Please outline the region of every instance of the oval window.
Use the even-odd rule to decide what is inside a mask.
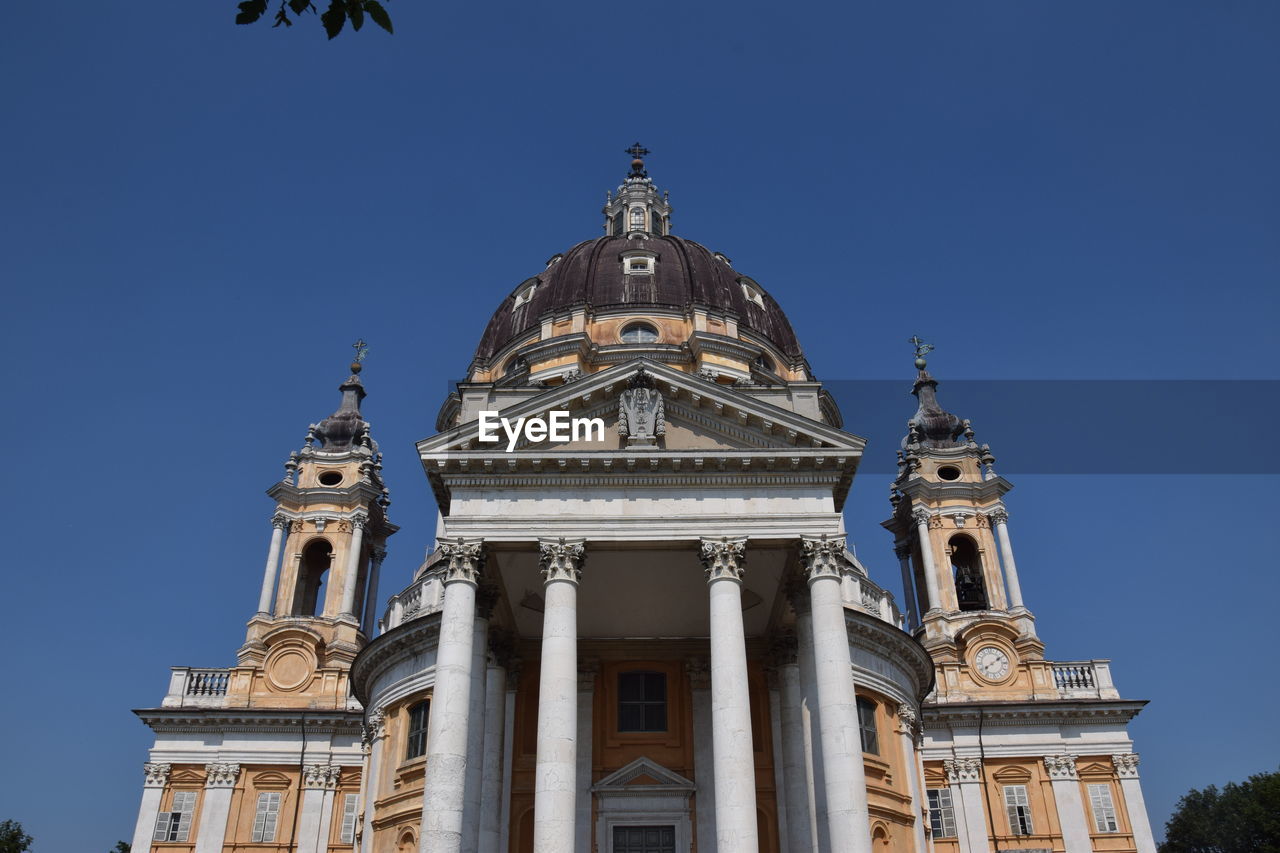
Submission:
[[[948,481],[952,481],[956,480],[960,477],[961,473],[959,468],[952,466],[942,466],[937,471],[939,478]]]
[[[653,327],[644,323],[634,323],[624,326],[620,333],[621,342],[630,344],[641,343],[652,343],[657,341],[659,337],[657,330]]]
[[[325,486],[337,486],[342,482],[343,476],[341,472],[337,471],[326,471],[319,474],[318,481]]]

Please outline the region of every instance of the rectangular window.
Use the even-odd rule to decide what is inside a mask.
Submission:
[[[357,812],[357,805],[358,795],[353,793],[344,795],[340,840],[344,845],[354,843]]]
[[[1118,825],[1113,801],[1109,784],[1088,784],[1089,797],[1096,831],[1100,833],[1118,832]]]
[[[253,842],[275,842],[276,836],[281,799],[281,792],[263,792],[258,795],[252,838]]]
[[[876,722],[876,704],[864,698],[857,698],[856,702],[860,731],[862,751],[866,753],[879,754],[878,745],[878,736]]]
[[[618,731],[623,732],[667,732],[667,676],[662,672],[628,672],[619,674],[618,689],[619,696],[618,717]]]
[[[178,791],[173,794],[170,811],[159,813],[153,835],[153,841],[172,842],[185,842],[189,840],[190,827],[196,803],[197,793],[193,791]]]
[[[1026,785],[1005,785],[1004,790],[1004,798],[1010,825],[1010,830],[1013,835],[1033,835],[1033,830],[1031,814]]]
[[[927,794],[932,835],[935,838],[953,838],[957,836],[951,788],[940,789],[927,789]]]
[[[407,740],[406,759],[411,759],[426,754],[430,701],[425,700],[410,708]]]

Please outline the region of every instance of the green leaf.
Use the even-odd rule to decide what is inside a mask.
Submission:
[[[365,0],[364,9],[375,23],[389,33],[394,33],[391,20],[388,14],[378,0]]]
[[[321,20],[329,39],[335,38],[342,30],[346,20],[347,12],[343,0],[331,0],[331,4],[325,13],[321,14]]]
[[[295,14],[299,15],[308,10],[314,11],[314,6],[311,0],[288,0],[288,4],[290,8]]]
[[[348,0],[348,15],[352,23],[354,29],[357,31],[361,28],[364,22],[364,9],[362,4],[362,0]]]
[[[248,24],[256,22],[267,10],[267,0],[244,0],[238,4],[239,11],[235,20],[236,24]]]

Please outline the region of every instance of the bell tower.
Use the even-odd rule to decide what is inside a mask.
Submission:
[[[899,455],[898,475],[891,487],[892,516],[883,526],[894,533],[912,630],[939,664],[964,662],[966,649],[976,647],[979,638],[999,638],[998,653],[986,651],[970,664],[1001,679],[1022,661],[1043,660],[1043,646],[1036,634],[1033,614],[1024,606],[1008,528],[1004,497],[1013,485],[994,471],[995,459],[988,445],[977,444],[970,422],[943,409],[937,399],[938,382],[928,371],[925,356],[933,348],[916,337],[911,341],[915,346],[917,376],[911,392],[918,400],[918,409],[909,422]]]
[[[381,456],[359,407],[367,394],[359,377],[366,349],[360,340],[350,376],[338,387],[343,395],[337,411],[308,429],[303,448],[289,455],[284,478],[266,491],[276,501],[272,533],[257,611],[248,624],[246,641],[239,651],[239,675],[230,687],[248,690],[247,700],[262,690],[272,695],[293,690],[308,694],[307,683],[322,693],[307,700],[332,702],[341,707],[347,700],[347,672],[351,661],[375,631],[378,578],[387,538],[399,529],[386,518],[390,498],[381,476]]]

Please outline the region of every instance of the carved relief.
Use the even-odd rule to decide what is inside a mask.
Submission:
[[[657,437],[665,435],[665,411],[662,395],[655,389],[651,376],[641,368],[631,379],[627,390],[622,392],[619,399],[618,428],[619,434],[626,438],[628,446],[654,446]]]
[[[949,783],[955,784],[981,781],[982,764],[980,758],[958,758],[944,760],[944,769]]]
[[[303,767],[304,789],[317,789],[332,790],[336,789],[340,773],[340,767],[327,764],[308,764]]]
[[[840,577],[844,564],[845,539],[843,535],[832,538],[824,535],[816,539],[805,538],[801,539],[802,549],[801,560],[810,580],[825,576]]]
[[[440,543],[440,549],[447,563],[445,568],[443,580],[445,584],[455,581],[469,582],[476,585],[485,561],[483,543],[481,539],[467,540],[460,537],[452,542],[445,541]]]
[[[168,763],[144,763],[144,770],[145,778],[144,783],[144,787],[163,787],[167,786],[171,771],[171,765]]]
[[[1120,778],[1138,778],[1138,772],[1139,756],[1135,753],[1112,754],[1112,760],[1116,775]]]
[[[1076,764],[1077,756],[1073,755],[1044,756],[1044,763],[1050,779],[1066,779],[1073,780],[1078,779]]]
[[[206,775],[206,786],[210,788],[227,788],[234,787],[240,771],[240,765],[235,763],[211,763],[205,765]]]
[[[741,581],[745,567],[745,554],[746,538],[730,539],[722,536],[719,540],[709,539],[701,539],[699,556],[703,564],[708,582],[726,578]]]
[[[585,560],[585,540],[568,540],[561,537],[555,540],[539,540],[539,564],[545,582],[563,579],[577,584],[581,579],[582,569]]]
[[[690,682],[691,689],[698,690],[709,689],[711,677],[709,663],[706,658],[694,657],[685,661],[685,670]]]

